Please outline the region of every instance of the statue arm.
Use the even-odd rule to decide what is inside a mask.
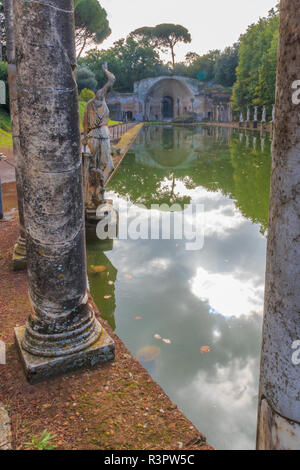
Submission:
[[[107,82],[101,90],[101,91],[104,95],[105,96],[112,87],[116,80],[116,79],[113,73],[110,72],[107,67],[107,65],[106,63],[102,65],[102,69],[104,73],[107,78]]]

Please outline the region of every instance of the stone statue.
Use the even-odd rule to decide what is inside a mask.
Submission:
[[[258,121],[258,108],[256,105],[254,108],[254,121]]]
[[[247,122],[251,121],[250,120],[250,109],[251,108],[247,107]]]
[[[110,132],[108,127],[109,115],[109,109],[105,99],[108,92],[115,82],[115,76],[108,70],[106,62],[102,67],[104,73],[107,78],[107,83],[96,93],[95,97],[88,102],[84,115],[83,126],[85,134],[83,145],[87,145],[90,152],[89,158],[85,158],[84,171],[86,202],[86,210],[94,213],[100,204],[105,202],[104,199],[105,183],[114,168],[113,162],[111,157],[110,138]],[[88,155],[84,153],[84,156]]]
[[[266,121],[266,107],[264,104],[262,114],[262,122],[265,123]]]
[[[275,120],[275,106],[273,103],[272,110],[272,121],[274,124]]]

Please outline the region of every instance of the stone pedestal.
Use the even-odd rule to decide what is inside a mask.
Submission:
[[[115,359],[115,344],[108,334],[103,328],[97,341],[86,349],[73,354],[65,355],[61,355],[57,357],[45,357],[32,355],[23,348],[23,345],[26,327],[15,328],[15,336],[17,348],[25,371],[26,377],[30,384],[35,384],[51,378],[69,373],[79,369],[90,368],[102,363]]]
[[[16,270],[21,270],[25,269],[27,265],[26,250],[26,243],[25,239],[21,236],[19,236],[18,240],[14,247],[12,258],[12,262],[13,270],[18,271]]]

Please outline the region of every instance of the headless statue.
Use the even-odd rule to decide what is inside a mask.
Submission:
[[[105,184],[109,176],[114,169],[113,161],[111,157],[110,138],[110,132],[108,127],[109,115],[109,109],[105,99],[108,92],[115,82],[115,77],[107,68],[106,62],[102,67],[103,72],[107,78],[107,82],[102,89],[98,90],[94,98],[89,101],[86,107],[84,117],[83,126],[85,134],[85,138],[83,144],[88,146],[91,156],[89,160],[89,166],[85,180],[86,188],[86,206],[88,210],[95,210],[98,206],[104,202]]]

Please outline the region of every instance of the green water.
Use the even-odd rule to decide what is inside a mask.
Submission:
[[[224,128],[201,127],[178,128],[156,126],[143,129],[107,189],[107,196],[122,209],[126,201],[145,206],[136,210],[146,216],[153,203],[203,204],[205,209],[204,228],[204,247],[197,251],[187,251],[184,240],[115,240],[111,242],[90,241],[88,245],[88,265],[106,265],[107,271],[103,274],[89,274],[91,292],[102,314],[130,350],[177,405],[207,438],[209,443],[219,449],[250,449],[255,447],[256,416],[264,282],[266,241],[271,160],[270,151],[271,143],[268,137],[261,139],[259,134],[243,133]],[[209,352],[200,352],[204,346],[209,346]]]

